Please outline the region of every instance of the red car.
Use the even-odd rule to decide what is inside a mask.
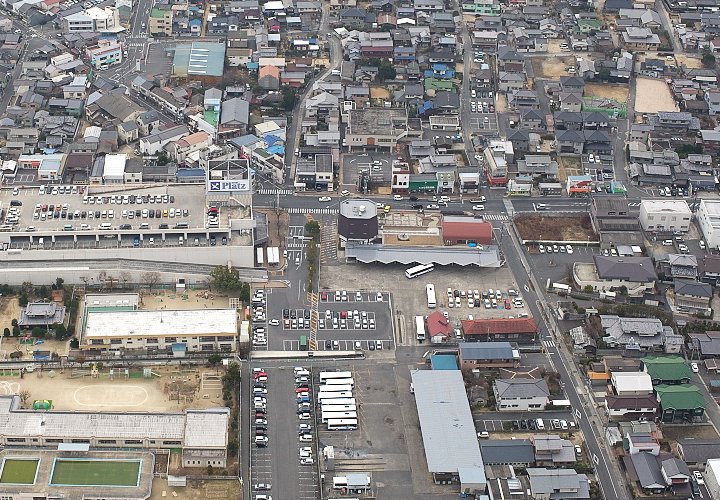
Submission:
[[[505,309],[511,309],[511,304],[509,299],[505,299],[504,305]]]
[[[263,372],[253,372],[253,376],[252,374],[253,379],[257,379],[261,377],[267,377],[267,373]]]
[[[322,292],[321,295],[321,299],[322,301],[326,301],[327,299],[327,292]]]
[[[300,388],[296,389],[296,394],[308,393],[309,392],[309,388]]]

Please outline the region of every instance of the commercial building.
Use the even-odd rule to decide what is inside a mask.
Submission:
[[[353,109],[348,112],[349,117],[346,133],[346,141],[349,149],[358,148],[364,148],[394,150],[398,141],[408,135],[409,129],[407,108],[367,108],[365,109]]]
[[[122,30],[123,28],[120,23],[119,11],[114,7],[107,6],[103,7],[94,7],[66,16],[64,20],[66,30],[71,33],[86,32],[109,32],[114,33]]]
[[[106,351],[129,351],[144,350],[150,352],[171,352],[176,356],[183,356],[185,352],[233,352],[237,351],[238,327],[237,313],[235,309],[169,310],[110,310],[89,310],[85,314],[80,335],[80,346],[81,350]]]
[[[411,374],[428,469],[436,483],[441,484],[459,480],[461,492],[470,495],[485,493],[487,484],[483,463],[461,371],[445,370],[417,370]]]
[[[0,396],[0,419],[3,423],[3,431],[0,435],[0,445],[7,447],[57,447],[61,443],[87,444],[93,448],[119,449],[124,448],[167,449],[182,449],[183,467],[225,467],[227,459],[228,427],[230,412],[229,408],[189,409],[179,413],[58,411],[48,410],[40,412],[21,409],[20,396]]]
[[[99,40],[98,45],[86,48],[86,53],[93,67],[98,68],[103,68],[113,64],[122,62],[123,52],[122,44],[116,41]]]
[[[203,80],[209,83],[222,79],[225,57],[225,43],[199,42],[191,42],[193,43],[180,44],[175,47],[175,51],[171,76],[175,78],[183,78],[192,77]]]
[[[688,232],[692,216],[692,212],[687,202],[681,199],[665,200],[646,200],[641,201],[639,218],[641,226],[645,232]]]
[[[711,498],[720,498],[720,458],[714,458],[707,460],[705,470],[705,484],[710,494]]]
[[[173,11],[169,8],[153,8],[150,12],[148,23],[149,35],[157,35],[172,36],[173,19]]]
[[[720,248],[720,201],[714,200],[701,199],[696,215],[698,224],[702,232],[708,248],[715,249]]]
[[[573,279],[576,285],[582,290],[589,286],[595,291],[600,292],[616,291],[624,287],[628,296],[640,296],[654,289],[657,276],[651,259],[647,257],[619,257],[595,255],[593,259],[594,263],[575,262],[573,266]]]
[[[624,396],[642,396],[652,394],[653,388],[651,377],[647,373],[641,372],[615,372],[611,374],[611,381],[616,395]]]
[[[519,343],[531,343],[535,341],[537,335],[538,329],[536,321],[532,318],[504,318],[500,319],[485,319],[461,320],[462,328],[466,341],[473,342],[500,341],[507,341]]]

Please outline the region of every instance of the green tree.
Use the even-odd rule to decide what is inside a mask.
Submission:
[[[16,326],[13,326],[13,336],[20,336],[21,331],[19,326],[18,325],[14,325]]]
[[[45,336],[46,332],[45,329],[35,326],[32,330],[32,336],[37,338],[41,338]]]
[[[215,267],[210,274],[210,283],[216,290],[232,293],[237,293],[240,299],[245,302],[249,301],[250,297],[250,289],[249,284],[242,281],[239,276],[238,268],[221,265]]]
[[[20,307],[24,307],[28,305],[29,300],[27,295],[23,293],[24,294],[21,294],[18,300],[19,304]]]
[[[295,107],[297,100],[297,93],[295,89],[287,85],[284,85],[281,90],[282,96],[283,97],[282,104],[283,108],[287,111],[291,111]]]
[[[11,335],[11,331],[8,327],[4,328],[3,335],[5,337],[9,337]]]
[[[53,325],[54,332],[55,334],[55,339],[60,340],[64,339],[67,334],[67,330],[64,324],[60,323]]]
[[[157,161],[158,166],[163,166],[167,164],[170,160],[169,156],[168,155],[165,151],[163,151],[158,154]]]
[[[55,283],[55,289],[60,290],[62,290],[64,287],[64,279],[60,277],[57,277]]]
[[[320,226],[317,221],[313,220],[306,223],[304,227],[304,231],[307,236],[312,237],[315,241],[319,242],[320,238]]]
[[[214,474],[214,469],[212,465],[208,464],[207,467],[207,475],[209,476],[213,476]]]
[[[70,347],[74,349],[80,348],[79,347],[79,341],[77,338],[73,338],[70,342]]]
[[[706,49],[703,52],[702,56],[701,61],[704,67],[709,68],[714,68],[716,62],[716,58],[715,57],[710,50]]]
[[[396,71],[394,67],[390,61],[382,58],[378,67],[378,76],[381,81],[394,80],[396,76]]]
[[[16,319],[12,319],[11,322],[11,326],[16,327],[14,326],[18,326],[18,320]]]
[[[593,291],[594,290],[592,285],[586,285],[583,290],[586,293],[592,293]]]

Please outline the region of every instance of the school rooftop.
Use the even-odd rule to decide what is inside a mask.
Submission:
[[[235,309],[196,309],[192,310],[138,310],[116,311],[88,311],[85,330],[82,335],[87,338],[110,337],[181,336],[186,335],[237,335],[237,313]]]

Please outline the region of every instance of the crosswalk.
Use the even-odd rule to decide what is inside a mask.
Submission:
[[[255,194],[266,195],[291,195],[295,192],[293,190],[281,189],[267,189],[263,188],[255,191]]]
[[[632,207],[638,207],[642,204],[639,202],[631,202],[627,204],[629,205],[627,206]]]
[[[498,221],[506,221],[510,220],[508,215],[506,214],[486,214],[482,216],[485,220]]]
[[[133,41],[132,41],[124,43],[125,47],[142,47],[146,44],[144,42],[140,41],[137,42]]]
[[[339,210],[338,209],[324,208],[302,208],[292,207],[287,209],[289,214],[338,214]]]
[[[553,340],[545,340],[541,343],[546,347],[555,347],[556,345],[555,341]]]

